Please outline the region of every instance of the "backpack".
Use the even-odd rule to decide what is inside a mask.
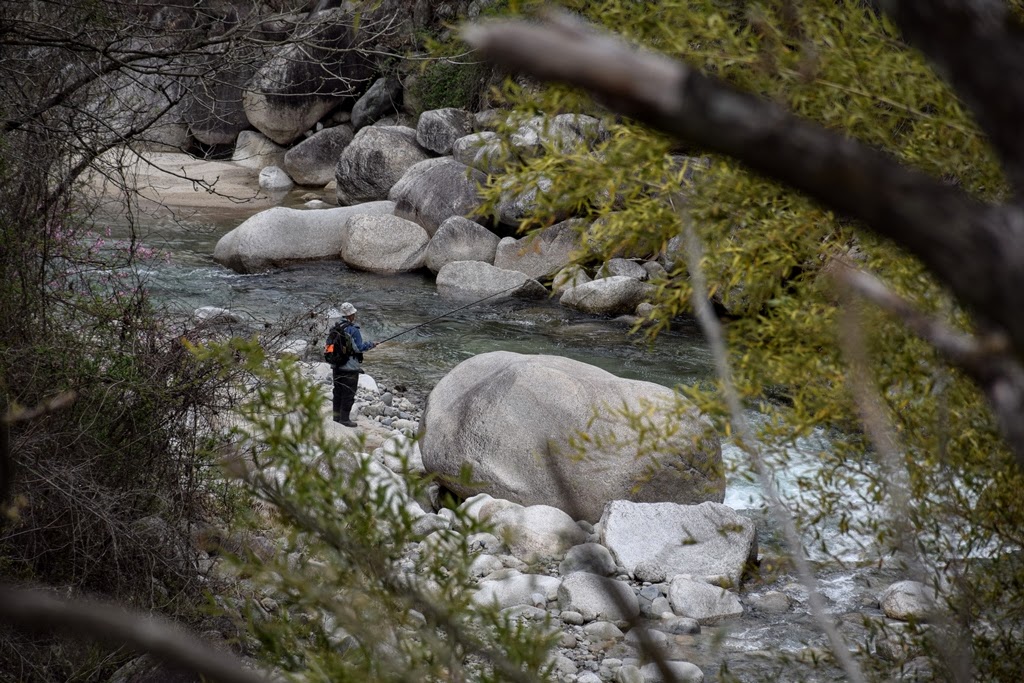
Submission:
[[[332,365],[338,366],[345,365],[353,355],[358,355],[351,336],[347,331],[347,326],[339,322],[334,325],[328,333],[324,353],[325,361]]]

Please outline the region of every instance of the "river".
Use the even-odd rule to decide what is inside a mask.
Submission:
[[[421,273],[382,276],[351,270],[340,261],[297,264],[258,274],[238,274],[213,262],[212,253],[218,239],[252,213],[241,208],[194,213],[188,220],[166,216],[146,220],[141,238],[144,245],[159,250],[164,258],[153,259],[140,269],[156,302],[183,316],[202,306],[224,307],[255,323],[278,322],[287,317],[306,319],[293,335],[319,346],[330,316],[337,316],[341,302],[350,301],[357,307],[364,336],[372,340],[385,339],[467,304],[437,296],[432,275]],[[680,319],[653,341],[631,332],[628,321],[588,316],[558,305],[557,301],[488,300],[453,313],[380,346],[364,363],[368,372],[391,386],[405,384],[413,396],[422,396],[456,364],[476,354],[497,350],[561,355],[595,365],[621,377],[644,380],[671,387],[712,379],[711,355],[695,322]],[[746,617],[724,636],[726,651],[788,650],[796,652],[808,644],[820,644],[820,638],[804,613],[770,618]],[[853,609],[864,593],[859,571],[833,568],[823,570],[823,587],[835,614]],[[814,469],[817,452],[828,447],[827,435],[819,432],[801,442],[789,471],[775,473],[784,494],[798,495],[797,477]],[[768,523],[760,511],[764,502],[757,486],[739,474],[731,473],[725,503],[759,518],[759,525]],[[782,551],[776,534],[762,527],[762,550],[776,555]],[[722,442],[726,463],[734,466],[745,456],[727,439]],[[692,653],[695,661],[710,663],[721,656],[699,649]],[[127,227],[114,221],[111,237],[126,237]],[[832,528],[825,535],[838,542],[841,536]],[[299,199],[289,196],[284,205],[300,205]],[[746,418],[756,421],[759,414],[749,410]]]

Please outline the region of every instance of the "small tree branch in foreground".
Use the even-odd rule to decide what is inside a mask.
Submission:
[[[169,664],[194,671],[211,680],[221,683],[267,683],[270,679],[262,674],[249,670],[233,655],[215,650],[171,621],[160,617],[130,612],[108,604],[88,601],[63,601],[43,592],[18,588],[0,584],[0,618],[22,628],[46,631],[59,631],[78,638],[102,640],[152,655]]]

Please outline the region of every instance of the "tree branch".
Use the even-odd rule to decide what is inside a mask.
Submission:
[[[1018,354],[1024,357],[1024,316],[1017,315],[1017,293],[1024,288],[1024,252],[1016,246],[1024,243],[1024,213],[1018,207],[989,206],[870,147],[793,115],[772,102],[735,89],[680,62],[634,48],[606,34],[598,33],[567,15],[549,14],[546,22],[503,21],[470,25],[463,30],[464,38],[492,62],[550,81],[560,81],[588,88],[613,109],[674,136],[700,144],[708,150],[732,156],[753,169],[805,193],[838,212],[861,220],[870,228],[913,253],[969,307],[987,321],[1003,326]]]
[[[159,617],[134,613],[103,603],[83,601],[63,601],[41,592],[0,585],[0,617],[21,627],[39,630],[59,630],[79,638],[100,639],[150,654],[172,665],[190,669],[214,681],[225,683],[268,683],[269,679],[260,673],[249,670],[233,655],[216,651],[169,620]]]

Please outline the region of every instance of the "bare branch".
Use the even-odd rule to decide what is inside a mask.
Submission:
[[[63,601],[41,592],[0,585],[0,617],[21,627],[37,630],[59,630],[80,638],[99,639],[118,644],[124,644],[140,652],[145,652],[176,666],[192,670],[214,681],[225,683],[267,683],[270,679],[262,674],[247,669],[240,660],[230,654],[216,651],[174,623],[164,618],[131,612],[103,603],[84,601]]]

